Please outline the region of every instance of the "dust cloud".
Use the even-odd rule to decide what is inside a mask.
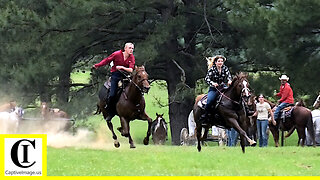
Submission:
[[[101,123],[97,130],[96,128],[94,132],[87,129],[79,129],[75,130],[72,126],[71,121],[61,120],[56,120],[46,121],[40,118],[38,119],[20,120],[18,129],[17,134],[47,134],[47,145],[50,147],[59,148],[74,147],[78,148],[99,149],[106,150],[114,148],[112,136],[105,124],[106,123]],[[0,132],[2,134],[4,132]]]

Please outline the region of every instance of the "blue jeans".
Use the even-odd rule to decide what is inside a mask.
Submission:
[[[208,93],[207,99],[207,103],[205,107],[205,110],[208,111],[210,109],[213,104],[216,97],[218,93],[217,94],[217,89],[213,87],[210,87]]]
[[[257,120],[257,129],[259,141],[259,147],[266,147],[268,144],[268,137],[266,132],[268,125],[268,120],[264,119],[262,120]]]
[[[116,71],[117,72],[112,72],[111,77],[111,86],[110,88],[109,99],[113,99],[116,95],[118,87],[118,83],[122,78],[123,75],[120,72]]]
[[[286,107],[287,107],[289,103],[282,102],[276,109],[274,113],[274,118],[275,120],[279,118],[280,118],[279,115],[280,111]]]
[[[232,146],[236,146],[238,138],[238,134],[239,135],[237,131],[233,128],[229,129],[231,130],[227,130],[228,142],[227,146],[231,147]]]

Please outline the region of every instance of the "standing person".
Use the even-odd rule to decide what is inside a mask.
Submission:
[[[238,141],[239,133],[233,128],[229,128],[231,129],[227,130],[228,141],[227,146],[232,147],[232,146],[236,146]]]
[[[276,120],[280,118],[279,115],[280,111],[284,108],[288,106],[290,104],[294,104],[293,92],[291,88],[289,82],[288,84],[289,77],[285,75],[282,75],[279,79],[281,82],[280,91],[275,95],[281,98],[278,102],[279,102],[279,106],[276,109],[274,113],[274,119]]]
[[[267,132],[268,122],[268,113],[270,113],[271,119],[271,123],[272,121],[273,125],[276,125],[276,123],[274,119],[273,113],[269,104],[270,103],[265,102],[264,96],[261,93],[259,96],[258,102],[259,101],[256,105],[256,111],[253,116],[257,116],[257,129],[259,141],[259,147],[266,147],[268,143],[268,136],[266,130]]]
[[[218,55],[207,59],[208,60],[212,59],[213,63],[212,64],[208,63],[208,71],[205,80],[210,86],[208,93],[207,102],[206,106],[205,107],[205,113],[201,115],[200,120],[200,122],[204,123],[208,118],[208,114],[210,113],[211,107],[213,104],[217,95],[217,90],[218,86],[228,84],[229,86],[232,82],[231,74],[228,68],[224,63],[226,59],[223,55]]]
[[[124,45],[124,50],[119,50],[114,52],[108,57],[104,59],[99,63],[98,63],[92,66],[96,69],[98,68],[106,65],[110,63],[111,62],[113,62],[113,65],[110,71],[111,71],[111,84],[110,91],[107,104],[108,116],[105,121],[111,121],[112,118],[116,115],[116,111],[115,107],[116,103],[116,95],[118,84],[118,83],[123,77],[122,73],[118,70],[122,70],[130,73],[133,72],[135,63],[135,58],[133,54],[134,48],[134,44],[130,42],[129,42]]]

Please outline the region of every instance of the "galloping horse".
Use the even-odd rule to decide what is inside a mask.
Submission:
[[[47,103],[46,102],[42,102],[41,105],[41,113],[42,117],[46,120],[49,120],[61,118],[67,118],[65,119],[69,118],[68,114],[65,112],[57,108],[49,108]]]
[[[278,147],[279,145],[279,128],[283,131],[288,131],[288,133],[285,137],[289,137],[293,132],[296,128],[298,135],[298,145],[304,146],[305,141],[306,137],[305,129],[307,128],[309,134],[312,140],[314,147],[316,144],[315,139],[315,135],[313,127],[312,115],[310,110],[302,106],[300,102],[298,104],[294,106],[292,111],[291,112],[291,117],[285,118],[285,122],[283,119],[279,120],[278,118],[276,126],[269,122],[269,127],[272,134],[275,142],[275,146]],[[273,103],[268,102],[272,108],[275,106]]]
[[[250,97],[249,85],[246,74],[240,73],[235,76],[230,86],[226,89],[224,93],[220,94],[217,98],[220,101],[217,106],[215,110],[216,114],[215,117],[210,117],[210,122],[208,126],[216,125],[224,127],[229,129],[233,128],[240,134],[241,140],[241,147],[244,154],[245,151],[245,146],[246,140],[252,145],[257,143],[248,137],[246,133],[247,127],[247,120],[245,106],[244,108],[243,96]],[[198,105],[199,98],[198,97],[193,108],[196,125],[197,138],[198,142],[197,148],[200,153],[201,149],[201,133],[203,125],[199,120],[202,112],[203,114],[203,111]]]
[[[147,93],[150,88],[148,81],[148,75],[143,65],[140,67],[136,67],[134,74],[130,82],[121,94],[119,99],[116,105],[116,110],[117,114],[120,118],[121,126],[117,129],[120,131],[121,135],[129,138],[130,148],[136,148],[130,134],[130,129],[129,125],[130,121],[135,119],[148,120],[148,128],[147,135],[144,139],[143,143],[147,146],[149,142],[149,138],[151,134],[151,127],[152,119],[146,114],[145,109],[145,104],[144,93]],[[113,129],[113,125],[111,121],[107,121],[107,125],[112,133],[114,141],[114,146],[118,148],[120,144],[115,133]],[[106,102],[100,99],[99,108],[103,114],[104,118],[108,117],[108,112],[105,106]]]

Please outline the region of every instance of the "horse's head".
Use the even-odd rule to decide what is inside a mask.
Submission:
[[[238,73],[234,78],[230,87],[233,87],[236,94],[240,96],[241,97],[249,98],[251,95],[249,87],[249,81],[247,79],[247,75],[243,73]]]
[[[19,118],[22,118],[23,114],[24,116],[24,111],[22,107],[15,107],[14,112]]]
[[[136,65],[135,70],[135,72],[133,78],[133,80],[132,81],[138,86],[140,91],[143,93],[148,93],[149,89],[150,89],[150,85],[148,81],[148,75],[146,71],[145,70],[144,66],[137,67]]]
[[[320,92],[316,99],[313,105],[314,108],[318,108],[320,104]]]

